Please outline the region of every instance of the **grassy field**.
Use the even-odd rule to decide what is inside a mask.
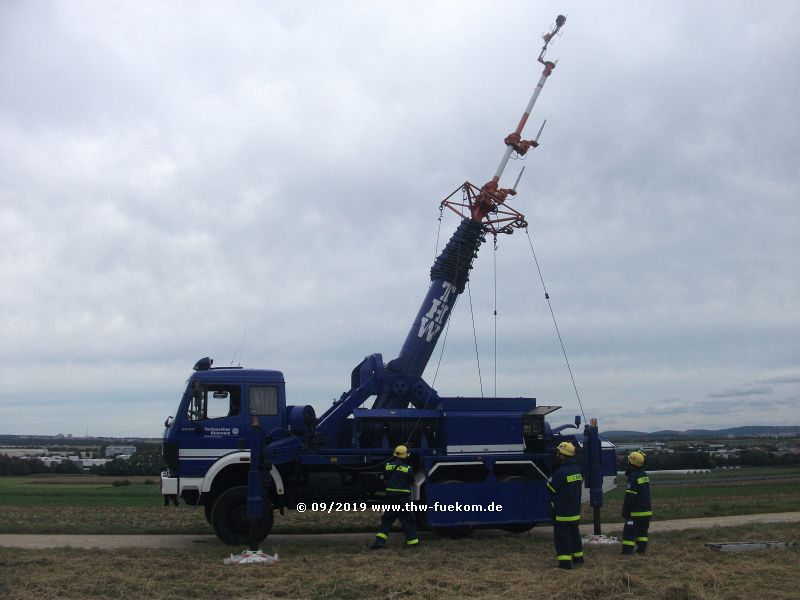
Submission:
[[[800,510],[800,468],[794,467],[779,468],[753,468],[689,474],[651,474],[651,489],[655,520],[661,520],[762,513],[767,512],[790,512]],[[620,486],[605,496],[604,519],[613,522],[622,520],[619,516],[624,489]]]
[[[226,599],[230,598],[389,599],[507,598],[594,599],[725,600],[798,599],[797,574],[800,569],[800,550],[795,549],[729,554],[706,549],[705,542],[773,539],[788,542],[800,539],[800,524],[767,525],[655,534],[647,556],[620,557],[618,546],[586,546],[587,566],[568,572],[558,570],[551,541],[546,537],[525,534],[519,535],[476,536],[458,541],[432,537],[416,550],[402,548],[396,535],[391,538],[388,550],[371,553],[364,543],[323,542],[274,548],[266,541],[264,551],[279,553],[280,561],[272,565],[224,566],[222,560],[231,549],[215,542],[184,551],[114,550],[113,555],[101,550],[34,550],[0,549],[0,597],[10,600],[78,598]]]
[[[0,533],[27,533],[202,534],[211,533],[202,510],[191,507],[162,507],[161,497],[152,477],[111,478],[95,476],[37,476],[33,477],[0,478],[0,508],[4,517],[0,520]],[[800,511],[800,468],[774,469],[754,469],[674,476],[654,476],[652,486],[655,520],[779,512]],[[274,533],[312,532],[373,531],[378,517],[370,512],[336,513],[332,514],[287,512],[284,516],[276,515]],[[602,516],[605,523],[621,522],[620,511],[624,491],[620,487],[606,495]],[[584,504],[584,520],[591,520],[590,508]],[[129,485],[113,485],[127,480]]]
[[[769,524],[742,527],[654,534],[649,555],[622,559],[618,546],[586,547],[588,566],[567,573],[556,569],[554,551],[548,535],[479,534],[460,540],[428,536],[420,549],[403,549],[399,533],[391,536],[389,549],[371,553],[363,542],[322,541],[310,543],[293,542],[281,549],[267,539],[262,549],[280,554],[280,562],[273,565],[225,566],[222,561],[232,550],[215,540],[188,550],[27,550],[0,548],[0,598],[12,600],[79,598],[227,599],[232,598],[381,598],[539,598],[568,599],[750,600],[764,598],[787,599],[800,597],[796,583],[800,560],[800,548],[729,555],[706,549],[706,542],[758,540],[800,541],[800,524]],[[121,478],[73,476],[0,478],[0,533],[212,534],[201,509],[189,507],[163,507],[154,478],[127,478],[128,484],[120,486]],[[654,476],[653,487],[656,520],[800,510],[800,468],[743,470],[691,475]],[[371,513],[290,513],[276,517],[275,533],[353,531],[373,531],[378,517]],[[605,522],[620,522],[621,488],[607,495],[603,513]]]
[[[688,483],[706,480],[711,481],[742,478],[741,477],[757,479],[771,478],[775,477],[800,476],[800,467],[796,466],[788,466],[786,467],[748,467],[736,469],[730,469],[715,471],[704,473],[693,473],[685,474],[679,473],[657,472],[650,472],[651,478],[656,480],[656,482],[670,482],[679,481]]]
[[[70,475],[42,476],[24,477],[0,477],[0,506],[41,507],[82,507],[86,508],[105,507],[151,507],[161,499],[157,477],[130,477],[126,478],[89,475]]]

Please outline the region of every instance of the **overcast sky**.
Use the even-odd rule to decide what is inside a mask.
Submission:
[[[797,2],[562,2],[38,2],[0,1],[0,433],[159,436],[166,416],[173,415],[194,361],[208,354],[218,364],[283,370],[290,404],[313,404],[319,414],[349,386],[350,370],[366,355],[379,351],[387,361],[396,356],[425,294],[437,241],[439,201],[467,180],[479,186],[491,178],[542,70],[536,61],[543,33],[562,12],[569,20],[547,57],[558,60],[526,129],[529,138],[547,118],[540,146],[523,161],[511,161],[502,182],[510,187],[523,165],[527,167],[512,205],[524,213],[587,417],[598,417],[602,429],[716,428],[752,424],[800,424],[800,7]],[[443,395],[524,396],[564,408],[549,418],[555,426],[581,413],[524,230],[483,245],[471,278],[472,312],[466,293],[455,308],[437,373],[441,340],[424,376]],[[455,214],[443,216],[440,247],[459,223]],[[471,313],[474,317],[482,378],[478,377]]]

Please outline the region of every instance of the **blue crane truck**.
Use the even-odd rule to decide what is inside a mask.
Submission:
[[[480,189],[467,182],[460,187],[462,202],[447,199],[441,203],[461,215],[461,222],[431,268],[431,283],[397,357],[386,363],[380,353],[366,356],[351,372],[350,387],[319,417],[311,405],[288,405],[285,379],[281,371],[234,367],[216,368],[208,356],[196,362],[174,417],[167,418],[162,452],[167,469],[160,478],[164,505],[180,502],[201,507],[219,539],[231,545],[241,545],[265,540],[272,528],[275,512],[323,505],[356,509],[380,502],[385,497],[384,466],[397,445],[407,445],[416,477],[411,490],[419,524],[455,538],[478,528],[497,528],[518,532],[549,521],[547,481],[554,468],[554,448],[564,440],[575,444],[585,483],[585,494],[594,508],[597,529],[603,492],[614,487],[616,471],[614,446],[601,438],[595,419],[580,429],[581,419],[554,428],[544,418],[559,406],[539,405],[533,397],[488,398],[442,396],[426,382],[422,375],[459,295],[464,291],[474,259],[486,237],[528,226],[523,216],[505,202],[516,190],[499,188],[499,178],[511,152],[524,153],[539,142],[521,139],[520,134],[537,96],[556,64],[542,60],[549,41],[565,22],[561,16],[545,40],[539,59],[545,70],[517,130],[506,138],[506,154],[495,176]]]

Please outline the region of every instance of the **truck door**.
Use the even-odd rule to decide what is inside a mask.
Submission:
[[[240,447],[240,440],[249,435],[242,425],[250,419],[244,418],[242,407],[242,386],[238,383],[202,382],[195,379],[189,391],[190,396],[185,416],[185,425],[182,429],[182,441],[179,454],[180,462],[180,472],[182,476],[203,476],[211,464],[224,455],[234,451]]]

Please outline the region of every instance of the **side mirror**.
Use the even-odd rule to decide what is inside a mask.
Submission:
[[[173,416],[168,416],[164,423],[164,425],[167,429],[168,428],[173,424],[174,420]]]
[[[576,429],[577,427],[578,429],[580,425],[582,421],[581,422],[581,417],[580,415],[576,415],[574,421]]]

